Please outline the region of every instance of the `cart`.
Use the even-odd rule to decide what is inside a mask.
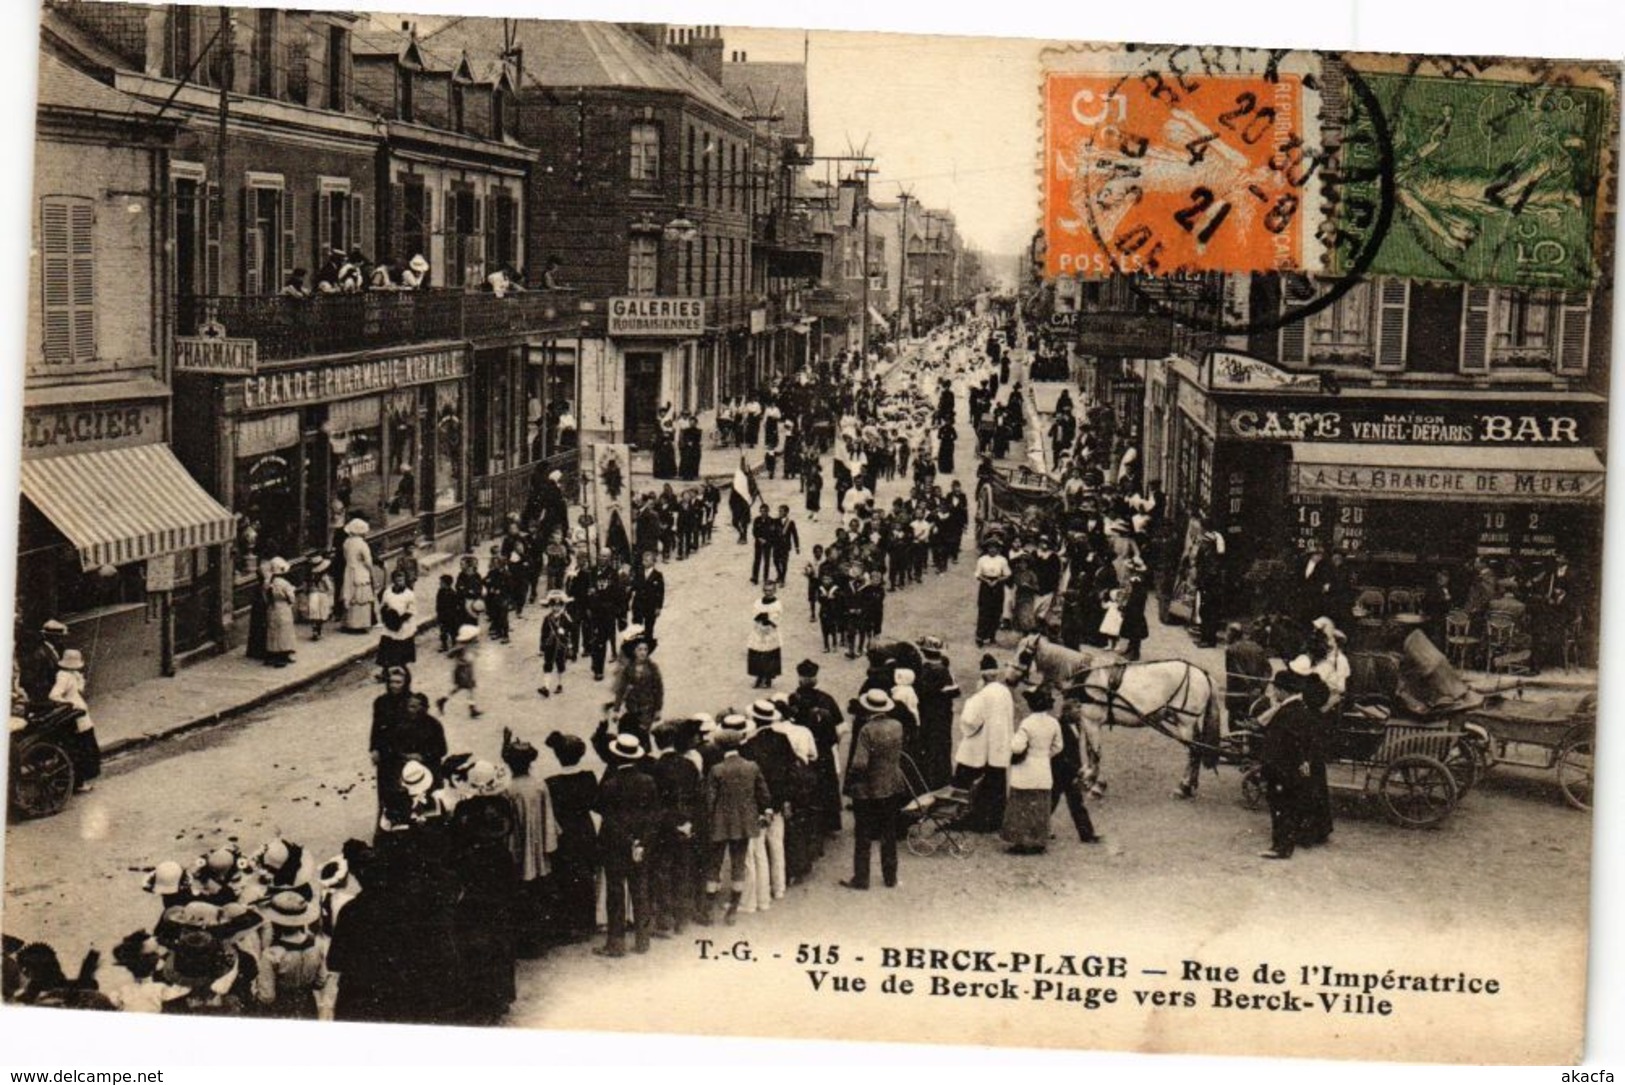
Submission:
[[[1468,713],[1468,720],[1487,732],[1487,741],[1479,744],[1484,769],[1504,764],[1555,772],[1556,781],[1567,803],[1580,810],[1591,809],[1593,781],[1593,752],[1596,722],[1596,700],[1594,692],[1538,701],[1504,698]]]
[[[1380,720],[1353,712],[1343,715],[1331,733],[1327,759],[1327,782],[1332,790],[1360,795],[1380,804],[1386,816],[1395,824],[1414,829],[1437,827],[1454,812],[1463,793],[1451,763],[1466,746],[1466,732],[1454,724],[1424,723],[1394,719]],[[1263,807],[1266,795],[1262,766],[1255,760],[1259,733],[1248,725],[1226,733],[1221,746],[1221,759],[1244,765],[1242,792],[1244,802],[1250,810]]]
[[[77,747],[77,724],[83,713],[71,705],[46,703],[30,705],[18,715],[14,708],[9,739],[8,806],[21,818],[42,818],[58,813],[68,802],[78,778],[74,758]]]
[[[929,789],[916,763],[905,754],[901,759],[902,773],[911,798],[902,809],[902,817],[907,824],[906,845],[911,854],[927,858],[944,849],[955,858],[967,858],[975,849],[976,835],[957,825],[970,810],[972,794],[969,790],[949,786],[938,789]]]

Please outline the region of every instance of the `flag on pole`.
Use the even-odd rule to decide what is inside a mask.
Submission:
[[[756,479],[745,458],[741,455],[740,464],[733,477],[732,486],[733,491],[750,503],[755,504],[761,500],[761,496]]]

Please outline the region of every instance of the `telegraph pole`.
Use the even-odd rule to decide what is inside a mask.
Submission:
[[[853,171],[862,178],[861,188],[863,233],[862,242],[862,301],[860,341],[864,379],[870,376],[869,344],[870,336],[870,272],[869,268],[870,250],[870,215],[869,178],[876,170],[870,166],[864,166]]]
[[[905,315],[907,311],[909,286],[907,277],[908,243],[908,207],[913,198],[911,192],[905,188],[900,188],[899,201],[901,208],[899,282],[898,285],[898,303],[896,316],[898,336],[902,335]],[[910,336],[912,336],[913,327],[910,319],[908,326]]]

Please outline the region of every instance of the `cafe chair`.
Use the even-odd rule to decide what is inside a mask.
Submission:
[[[1526,636],[1520,636],[1516,621],[1508,615],[1491,613],[1486,619],[1486,670],[1492,674],[1525,675],[1533,673],[1531,662],[1532,654]]]
[[[1562,654],[1564,673],[1571,673],[1580,667],[1582,661],[1581,655],[1583,640],[1583,615],[1576,613],[1571,621],[1567,623],[1563,631]]]
[[[1360,589],[1354,604],[1354,614],[1364,620],[1374,618],[1379,625],[1387,610],[1387,599],[1382,590],[1377,588]]]
[[[1387,613],[1391,615],[1412,614],[1418,613],[1418,598],[1416,593],[1409,589],[1396,588],[1389,591],[1387,598]]]
[[[1445,617],[1446,645],[1447,656],[1456,670],[1468,670],[1470,662],[1476,662],[1481,638],[1471,635],[1471,619],[1467,612],[1460,610],[1451,610]]]

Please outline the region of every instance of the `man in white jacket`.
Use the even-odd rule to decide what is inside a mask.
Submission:
[[[955,757],[954,786],[973,792],[972,808],[965,820],[964,828],[980,832],[999,831],[1003,822],[1015,711],[1014,699],[1008,681],[1011,672],[991,654],[984,654],[981,661],[982,688],[966,701],[961,716],[961,739]]]

